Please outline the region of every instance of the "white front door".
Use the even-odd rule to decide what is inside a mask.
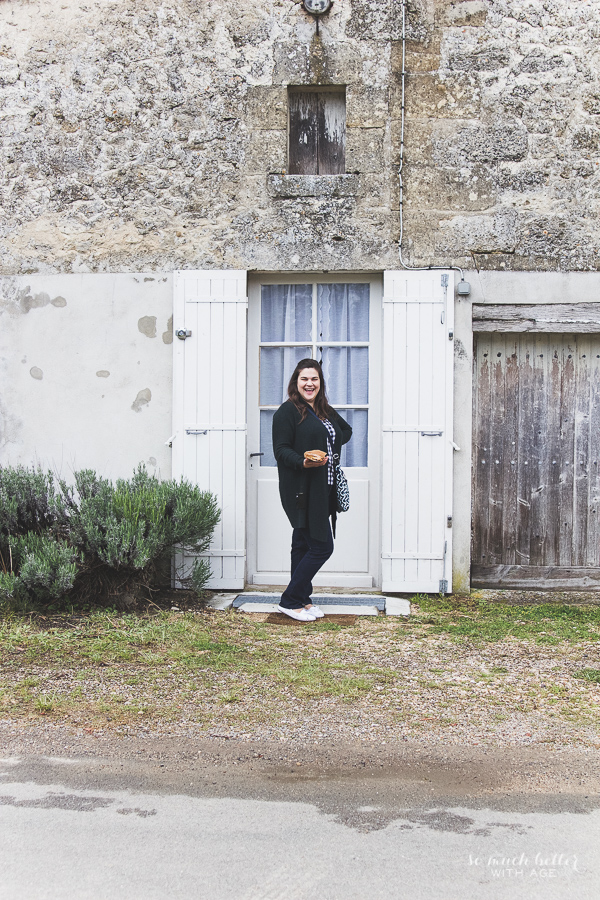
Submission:
[[[306,356],[322,362],[329,401],[353,427],[353,439],[343,449],[341,462],[350,486],[350,511],[338,516],[335,553],[315,579],[315,585],[371,588],[380,584],[379,503],[381,354],[380,347],[382,281],[365,276],[299,276],[268,276],[256,279],[249,287],[248,350],[248,432],[247,457],[248,474],[247,581],[252,584],[286,584],[289,579],[291,528],[279,500],[277,469],[272,449],[271,431],[273,414],[287,395],[287,383],[298,361]]]

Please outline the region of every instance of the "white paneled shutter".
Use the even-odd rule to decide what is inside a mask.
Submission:
[[[436,271],[389,271],[384,273],[383,368],[383,395],[382,592],[451,592],[452,479],[453,317],[453,273]]]
[[[216,495],[221,511],[221,518],[208,553],[213,574],[209,586],[214,589],[235,590],[244,588],[246,556],[245,542],[246,450],[246,384],[247,296],[245,271],[200,270],[176,272],[174,278],[174,396],[173,478],[183,477]]]

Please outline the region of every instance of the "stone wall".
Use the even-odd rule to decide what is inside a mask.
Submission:
[[[0,5],[0,106],[3,134],[0,273],[168,271],[188,267],[234,267],[264,270],[376,270],[398,267],[401,64],[401,0],[337,0],[316,34],[315,22],[295,0],[269,0],[253,5],[224,0],[148,0],[142,5],[131,0],[4,0]],[[600,122],[600,0],[409,0],[405,168],[405,259],[414,264],[457,264],[481,269],[550,270],[597,270]],[[347,84],[347,176],[319,179],[286,178],[287,128],[287,84]]]

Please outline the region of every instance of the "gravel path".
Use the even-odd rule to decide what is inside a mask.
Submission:
[[[406,742],[424,749],[450,745],[489,748],[546,744],[557,750],[570,748],[597,749],[600,745],[600,685],[575,676],[582,668],[599,666],[598,641],[546,645],[512,639],[480,644],[453,640],[446,634],[401,636],[398,623],[382,617],[355,628],[316,633],[309,629],[280,629],[272,645],[274,672],[239,667],[230,672],[208,669],[185,672],[167,665],[155,669],[128,664],[86,666],[84,679],[78,667],[25,665],[4,671],[3,686],[30,684],[34,697],[54,698],[56,709],[22,711],[17,688],[2,695],[4,722],[11,734],[34,734],[37,729],[65,728],[64,735],[237,739],[317,746],[341,743],[395,748]],[[317,678],[298,684],[280,681],[281,666],[289,656],[291,666],[316,666]],[[350,679],[342,698],[319,687],[320,670],[332,679]],[[234,626],[239,635],[248,631],[247,624],[261,621],[261,614],[236,614]],[[121,709],[141,702],[140,712],[120,715]]]

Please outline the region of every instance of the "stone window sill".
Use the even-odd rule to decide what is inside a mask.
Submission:
[[[275,199],[289,199],[313,197],[330,198],[356,196],[359,190],[359,176],[355,174],[331,175],[278,175],[272,174],[267,176],[267,185],[270,196]]]

